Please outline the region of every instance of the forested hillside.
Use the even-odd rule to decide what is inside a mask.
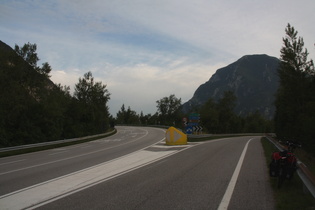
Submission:
[[[73,96],[70,96],[69,87],[54,84],[49,78],[49,73],[51,69],[48,63],[43,63],[42,67],[37,66],[38,59],[36,52],[36,44],[26,44],[22,47],[16,46],[14,50],[0,40],[0,114],[1,118],[0,123],[0,147],[57,140],[62,139],[90,135],[105,132],[109,127],[109,116],[107,104],[110,97],[105,85],[100,82],[94,82],[94,78],[90,72],[86,73],[83,78],[80,78],[76,86]]]

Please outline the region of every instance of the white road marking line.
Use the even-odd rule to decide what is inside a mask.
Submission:
[[[91,143],[97,143],[104,144],[102,143],[113,142],[119,141],[123,140],[119,138],[117,139],[103,139],[94,141]]]
[[[159,148],[166,149],[175,148],[173,147],[178,148],[183,148],[191,146],[187,144],[185,145],[171,145],[173,146],[165,145],[154,145],[153,148]]]
[[[93,147],[93,145],[84,145],[86,146],[82,146],[79,148],[83,149],[91,147]]]
[[[63,151],[67,149],[65,148],[56,148],[54,149],[50,150],[52,151]]]
[[[218,208],[218,210],[223,210],[228,209],[228,206],[230,202],[235,186],[239,175],[244,158],[248,147],[249,142],[253,139],[253,138],[249,140],[248,141],[245,146],[243,150],[237,165],[230,181],[225,193],[221,202]]]
[[[57,155],[63,153],[68,152],[69,151],[59,151],[61,152],[57,152],[49,154],[49,156]]]
[[[23,159],[19,160],[13,161],[2,163],[0,165],[3,165],[15,163],[23,161],[27,160],[26,159]]]
[[[152,163],[189,148],[189,147],[176,151],[162,151],[156,152],[148,151],[143,149],[135,152],[110,161],[85,169],[77,172],[54,179],[35,185],[10,193],[6,195],[0,196],[0,203],[1,209],[22,209],[29,208],[33,209],[53,201],[74,193],[95,185],[134,170]]]

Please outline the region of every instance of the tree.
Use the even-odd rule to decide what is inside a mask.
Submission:
[[[123,104],[120,111],[118,111],[117,116],[117,122],[121,124],[140,124],[140,120],[139,117],[135,111],[131,110],[131,109],[129,106],[127,110],[125,109],[125,105]]]
[[[19,47],[18,45],[15,45],[15,49],[16,53],[20,56],[33,67],[35,68],[37,65],[37,61],[38,63],[39,59],[36,52],[37,46],[36,44],[32,44],[28,42],[26,45],[25,43],[23,47]]]
[[[51,68],[48,63],[44,63],[42,67],[36,67],[38,59],[36,52],[36,44],[27,44],[22,47],[15,46],[16,52],[11,48],[0,41],[0,127],[0,146],[11,146],[49,141],[64,139],[96,134],[106,131],[109,126],[109,116],[107,104],[110,95],[105,85],[100,82],[95,82],[91,72],[84,75],[76,85],[75,96],[70,96],[70,88],[67,86],[56,85],[48,78]]]
[[[181,99],[179,99],[173,94],[172,94],[168,97],[164,97],[156,102],[157,104],[157,111],[159,115],[161,122],[166,124],[173,125],[174,123],[175,122],[180,120],[180,116],[179,116],[181,104]]]
[[[116,117],[117,123],[122,124],[126,124],[125,115],[126,114],[125,105],[123,104],[121,108],[116,115]]]
[[[133,125],[137,124],[136,125],[140,124],[140,120],[138,114],[137,115],[136,111],[130,109],[132,108],[128,107],[126,114],[127,120],[126,118],[127,124],[135,124]]]
[[[59,90],[57,85],[53,84],[46,76],[38,72],[36,65],[38,58],[36,52],[36,44],[33,45],[29,43],[20,48],[16,46],[16,51],[1,42],[0,53],[0,75],[1,80],[0,107],[0,145],[7,146],[12,146],[22,144],[27,144],[60,139],[63,132],[63,121],[68,102]],[[47,62],[46,69],[49,66]]]
[[[313,105],[315,101],[314,91],[315,93],[314,83],[315,77],[313,60],[307,61],[308,53],[307,49],[304,49],[304,43],[303,38],[297,36],[298,32],[289,23],[285,30],[286,35],[283,39],[283,46],[280,51],[281,52],[280,59],[281,63],[278,72],[280,80],[280,85],[276,95],[276,99],[275,103],[276,107],[275,124],[276,133],[281,138],[287,137],[288,138],[297,138],[301,140],[310,145],[314,145],[314,140],[310,140],[315,138],[314,134],[305,133],[305,129],[310,126],[305,122],[310,123],[311,120],[314,125],[315,121],[308,118],[309,114],[314,113]],[[309,139],[304,139],[307,135]]]
[[[268,121],[265,119],[264,118],[258,110],[253,113],[248,114],[244,121],[244,126],[243,130],[246,134],[247,132],[254,133],[263,133],[267,131],[267,129],[271,129],[268,126]],[[270,133],[270,130],[269,131]]]
[[[80,101],[85,103],[88,104],[100,105],[106,108],[107,106],[106,104],[110,98],[110,94],[106,88],[106,85],[103,85],[102,82],[94,82],[94,77],[93,77],[91,72],[85,73],[83,78],[79,78],[79,83],[75,84],[75,88],[74,97]]]
[[[110,94],[106,88],[106,85],[103,85],[102,82],[95,82],[91,72],[85,73],[83,78],[79,78],[79,82],[75,86],[73,106],[77,110],[73,113],[80,116],[71,116],[75,118],[79,117],[79,128],[76,128],[76,130],[81,129],[84,131],[82,135],[87,135],[104,132],[108,129],[109,125],[109,115],[107,103],[110,98]]]
[[[220,129],[219,130],[220,133],[228,133],[237,132],[237,117],[234,111],[234,110],[236,103],[236,97],[232,91],[225,91],[223,97],[219,100],[218,104],[219,120]]]
[[[211,97],[200,109],[201,122],[204,129],[205,130],[206,130],[210,133],[216,133],[218,132],[219,122],[219,111],[218,113],[217,105]]]
[[[305,73],[310,75],[314,75],[314,67],[313,60],[308,61],[307,58],[309,54],[306,48],[304,50],[304,41],[302,37],[297,37],[298,31],[294,30],[296,29],[289,24],[288,24],[286,29],[285,30],[286,36],[287,37],[283,38],[283,42],[284,46],[282,47],[280,51],[281,53],[280,58],[281,62],[281,66],[279,70],[280,72],[285,73],[289,71],[294,71],[303,75],[306,75],[302,73]]]
[[[49,74],[50,73],[52,69],[50,65],[46,62],[42,64],[42,67],[37,66],[37,62],[40,60],[37,55],[36,50],[37,50],[37,46],[36,44],[32,44],[28,42],[26,45],[25,43],[23,47],[19,47],[18,45],[15,45],[15,52],[21,57],[28,63],[38,72],[43,75],[44,75],[48,78],[50,77]]]
[[[44,75],[48,78],[50,77],[49,73],[50,73],[52,69],[50,65],[46,62],[44,63],[43,63],[41,68],[39,67],[36,68],[36,69],[39,73]]]

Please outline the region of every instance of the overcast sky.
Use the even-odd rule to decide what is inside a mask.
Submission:
[[[114,117],[123,104],[138,113],[153,114],[157,111],[156,101],[172,94],[181,99],[183,103],[190,99],[199,86],[209,80],[216,70],[237,60],[244,55],[255,54],[266,54],[279,58],[286,26],[289,22],[298,31],[298,35],[304,38],[305,46],[310,53],[309,58],[315,59],[315,0],[216,0],[75,0],[0,0],[0,40],[4,42],[13,48],[15,44],[21,46],[28,42],[37,44],[37,50],[40,60],[37,65],[47,62],[52,66],[51,79],[56,83],[70,86],[73,93],[74,85],[86,72],[91,71],[96,81],[106,84],[111,96],[109,103],[110,112]]]

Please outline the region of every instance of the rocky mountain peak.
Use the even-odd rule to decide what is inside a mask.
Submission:
[[[274,114],[275,108],[273,104],[274,100],[274,96],[279,84],[279,81],[277,73],[277,69],[280,61],[276,58],[264,54],[260,55],[245,55],[235,62],[225,67],[218,69],[214,75],[205,83],[199,86],[190,100],[183,105],[183,111],[187,113],[190,112],[191,107],[198,107],[204,104],[210,97],[217,101],[222,97],[225,91],[233,91],[237,99],[237,104],[235,110],[236,113],[243,116],[248,114],[257,110],[263,114],[266,118],[271,119]]]

